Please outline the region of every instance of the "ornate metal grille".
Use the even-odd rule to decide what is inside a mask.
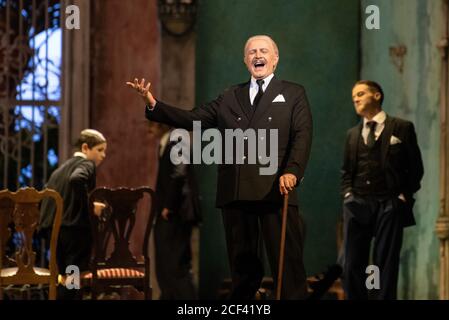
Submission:
[[[60,0],[0,0],[0,189],[6,188],[14,190],[22,186],[33,186],[39,189],[43,187],[52,171],[58,166],[58,135],[61,118],[61,68],[62,34],[60,26]]]

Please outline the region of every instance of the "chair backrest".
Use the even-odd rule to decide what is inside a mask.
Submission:
[[[151,208],[149,212],[145,212],[146,216],[145,228],[142,247],[142,256],[145,263],[149,262],[149,256],[148,252],[149,240],[153,222],[155,207],[154,201],[155,201],[153,189],[144,186],[135,189],[122,187],[114,189],[104,188],[98,188],[91,192],[89,199],[89,207],[91,212],[94,246],[93,262],[92,271],[96,270],[101,264],[101,268],[117,268],[138,267],[142,265],[138,257],[133,256],[130,247],[131,237],[136,225],[137,211],[139,201],[143,199],[146,192],[149,196],[151,201]],[[103,202],[106,206],[99,218],[93,214],[94,206],[94,202]],[[108,254],[108,250],[112,246],[111,254]]]
[[[0,253],[1,251],[0,258],[0,269],[3,267],[10,267],[14,265],[14,261],[7,256],[6,247],[9,240],[12,234],[10,226],[12,223],[12,219],[14,208],[14,203],[11,199],[7,198],[0,198]]]
[[[50,189],[46,189],[39,191],[33,188],[23,188],[15,192],[4,190],[0,191],[0,269],[14,265],[17,269],[14,275],[9,274],[7,278],[9,283],[13,284],[29,284],[46,283],[46,280],[41,283],[42,276],[35,272],[35,267],[36,253],[33,249],[32,243],[34,234],[38,226],[39,220],[39,204],[44,198],[49,197],[55,201],[56,207],[56,212],[54,218],[50,244],[50,262],[49,266],[51,282],[56,281],[58,273],[56,259],[57,241],[62,217],[63,201],[60,195],[55,191]],[[6,244],[9,237],[16,233],[18,236],[19,242],[15,253],[13,257],[6,257]],[[55,293],[55,288],[50,288],[52,297]],[[5,283],[4,279],[0,279],[1,283]]]

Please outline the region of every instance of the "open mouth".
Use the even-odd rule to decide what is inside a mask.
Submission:
[[[256,60],[253,64],[253,65],[256,70],[260,70],[264,68],[266,64],[265,61],[261,60]]]

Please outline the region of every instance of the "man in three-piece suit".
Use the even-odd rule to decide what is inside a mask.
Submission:
[[[226,129],[240,129],[246,132],[261,129],[273,129],[278,131],[278,139],[269,143],[277,143],[277,169],[274,174],[262,175],[259,170],[263,165],[258,161],[251,163],[248,158],[255,155],[247,154],[240,160],[233,154],[234,162],[218,165],[218,173],[216,205],[222,210],[233,287],[231,298],[252,299],[259,287],[263,276],[263,268],[258,255],[259,233],[262,233],[273,277],[276,283],[277,276],[281,230],[281,218],[282,196],[293,190],[303,178],[310,152],[312,136],[312,117],[304,88],[300,85],[278,79],[273,75],[279,59],[278,47],[270,37],[263,35],[249,38],[244,48],[244,61],[251,75],[251,79],[243,84],[236,85],[223,92],[218,98],[191,111],[184,111],[155,100],[149,90],[150,84],[146,85],[144,79],[139,83],[137,79],[127,83],[141,94],[146,104],[146,117],[151,120],[166,123],[175,127],[192,129],[192,121],[201,121],[202,128],[218,128],[223,138]],[[284,274],[281,297],[285,299],[302,299],[306,293],[306,275],[303,262],[304,223],[298,211],[296,193],[292,192],[289,197]],[[256,138],[262,140],[266,138],[261,135]]]
[[[198,189],[193,167],[185,163],[173,164],[170,160],[170,153],[175,144],[169,140],[171,128],[161,123],[151,123],[150,131],[159,141],[159,165],[156,188],[157,206],[157,214],[154,232],[156,263],[156,275],[161,292],[160,300],[190,300],[198,298],[193,282],[191,270],[192,263],[191,237],[193,228],[198,225],[201,220]]]
[[[415,224],[412,210],[414,202],[413,194],[419,190],[423,172],[423,165],[413,124],[408,121],[389,116],[381,109],[384,96],[381,86],[373,81],[362,80],[356,83],[352,91],[352,97],[357,115],[362,117],[361,123],[348,131],[344,155],[341,186],[343,199],[344,227],[344,287],[348,299],[368,299],[368,293],[366,282],[368,275],[366,271],[369,261],[371,239],[374,237],[373,264],[379,268],[380,278],[380,288],[374,292],[377,299],[396,299],[400,252],[402,243],[403,228]]]

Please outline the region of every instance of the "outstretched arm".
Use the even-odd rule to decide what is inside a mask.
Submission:
[[[133,88],[137,91],[144,101],[146,105],[145,114],[148,120],[164,123],[177,128],[183,128],[189,130],[193,130],[193,121],[201,121],[201,128],[204,129],[215,127],[217,126],[217,111],[223,97],[222,94],[214,100],[190,111],[170,106],[154,98],[150,90],[151,83],[145,83],[145,79],[142,79],[139,83],[138,79],[134,79],[134,82],[125,82],[128,86]]]

